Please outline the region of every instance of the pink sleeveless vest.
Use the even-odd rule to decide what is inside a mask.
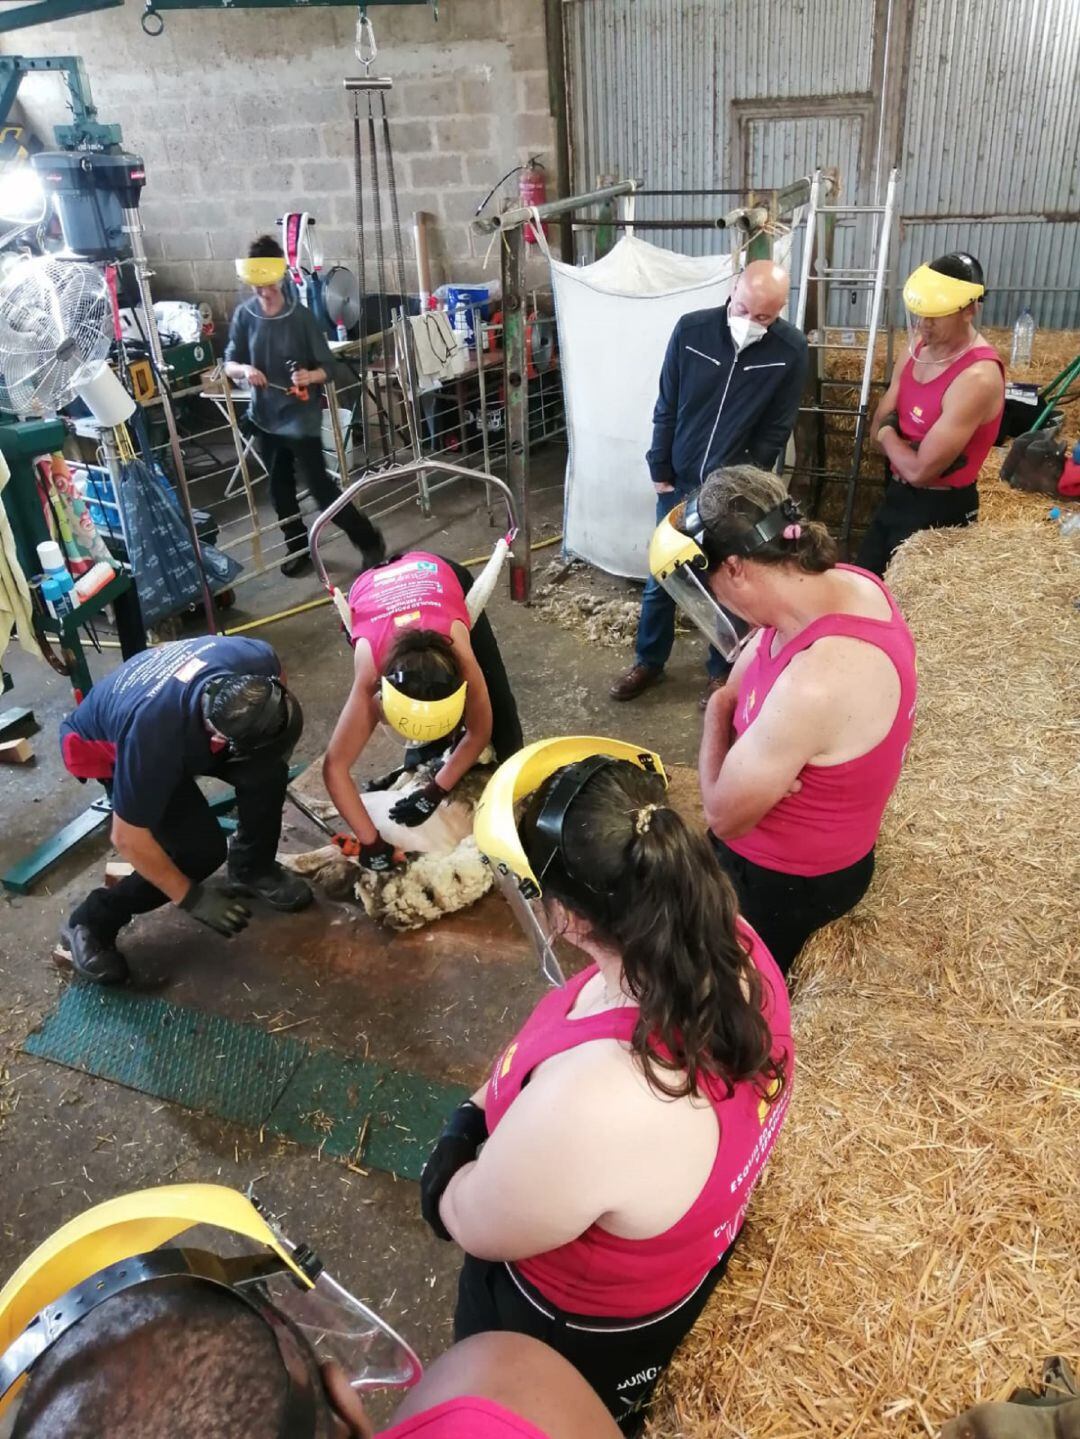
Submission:
[[[379,673],[398,633],[404,628],[425,628],[449,636],[454,622],[459,620],[469,629],[471,624],[462,586],[450,565],[438,556],[425,552],[408,552],[395,561],[361,572],[348,595],[353,643],[362,638],[369,643]]]
[[[890,602],[891,619],[881,620],[845,614],[825,614],[810,624],[775,656],[771,655],[776,629],[765,630],[741,682],[733,726],[739,736],[757,719],[770,691],[793,658],[826,636],[849,636],[875,645],[890,658],[900,679],[901,695],[893,725],[881,742],[863,756],[832,766],[805,766],[799,777],[803,786],[798,793],[785,796],[745,835],[724,841],[729,848],[757,865],[791,874],[813,877],[846,868],[864,857],[875,845],[885,806],[895,786],[913,729],[916,699],[916,669],[914,641],[886,586],[877,577],[850,565],[837,566],[873,580]]]
[[[1004,367],[997,351],[988,345],[979,345],[962,355],[937,378],[926,383],[919,383],[914,377],[914,365],[910,358],[901,371],[897,404],[902,437],[909,441],[921,440],[941,416],[944,394],[957,377],[977,362],[993,360],[1004,373]],[[964,449],[964,464],[957,470],[941,477],[932,487],[963,487],[976,481],[983,463],[996,439],[1004,406],[1004,395],[1001,407],[993,419],[976,428]]]
[[[549,1300],[563,1309],[579,1315],[637,1317],[659,1311],[689,1297],[739,1233],[752,1192],[768,1158],[788,1108],[794,1061],[789,1004],[785,982],[760,938],[740,920],[740,934],[763,981],[763,1012],[774,1037],[773,1056],[782,1060],[787,1082],[777,1101],[770,1103],[753,1081],[738,1084],[729,1098],[725,1085],[714,1081],[705,1090],[718,1118],[720,1137],[713,1168],[700,1194],[680,1220],[662,1234],[645,1240],[626,1240],[594,1224],[574,1240],[553,1250],[516,1263],[514,1267]],[[597,970],[593,964],[564,986],[548,993],[495,1063],[489,1086],[486,1111],[489,1134],[501,1122],[530,1074],[543,1060],[591,1040],[613,1038],[629,1042],[639,1018],[637,1007],[622,1007],[579,1018],[568,1017],[580,991]]]

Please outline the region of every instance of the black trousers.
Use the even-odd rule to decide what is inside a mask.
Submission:
[[[224,761],[213,773],[236,788],[238,827],[228,853],[230,873],[242,878],[266,872],[274,862],[279,840],[288,774],[288,757],[273,753]],[[174,791],[159,822],[150,833],[184,874],[197,883],[207,878],[227,859],[226,838],[207,800],[193,777],[186,777]],[[146,913],[169,903],[168,896],[136,872],[111,888],[95,888],[71,913],[69,923],[86,925],[97,938],[110,944],[135,915]]]
[[[874,514],[860,545],[855,564],[882,577],[895,549],[913,534],[921,530],[948,527],[965,527],[977,520],[979,504],[977,484],[957,488],[937,490],[915,487],[890,479],[882,503]]]
[[[257,430],[256,440],[262,460],[268,471],[271,498],[290,554],[303,552],[308,546],[307,531],[299,513],[297,493],[297,473],[322,511],[339,497],[340,491],[327,470],[320,436],[301,437],[285,436]],[[333,520],[359,550],[368,550],[378,548],[379,534],[367,516],[349,504]]]
[[[707,1275],[699,1288],[676,1310],[638,1320],[593,1318],[562,1312],[507,1265],[466,1256],[460,1278],[454,1322],[455,1343],[474,1334],[495,1330],[525,1333],[548,1344],[578,1369],[607,1407],[624,1435],[640,1434],[655,1386],[682,1339],[689,1333],[727,1267],[734,1243]]]
[[[515,753],[523,746],[523,734],[516,702],[494,633],[486,614],[481,614],[471,627],[470,640],[474,654],[488,689],[493,719],[492,744],[500,764]],[[451,740],[442,739],[423,746],[411,746],[406,753],[406,765],[410,767],[429,761],[445,751]],[[473,577],[467,569],[453,560],[441,557],[451,567],[467,595],[472,587]]]
[[[736,890],[740,911],[762,938],[782,973],[786,976],[803,945],[816,930],[846,913],[856,905],[868,888],[874,871],[874,849],[853,865],[819,876],[801,876],[763,867],[739,855],[711,833],[713,846]]]

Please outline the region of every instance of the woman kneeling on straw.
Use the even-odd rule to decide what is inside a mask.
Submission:
[[[626,1434],[638,1433],[656,1382],[725,1271],[749,1202],[787,1111],[793,1064],[788,998],[781,974],[758,937],[737,915],[734,894],[709,844],[665,803],[666,780],[658,756],[616,740],[556,739],[529,746],[495,772],[476,811],[475,838],[555,976],[551,936],[562,936],[591,962],[573,980],[548,994],[496,1061],[489,1082],[454,1113],[426,1166],[421,1182],[422,1212],[437,1235],[458,1242],[466,1252],[455,1318],[455,1338],[505,1328],[539,1337],[568,1358],[592,1385]]]

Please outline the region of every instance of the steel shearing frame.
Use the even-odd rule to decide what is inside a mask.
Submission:
[[[40,24],[72,19],[107,9],[121,7],[125,0],[29,0],[26,4],[6,6],[0,14],[0,34]],[[261,9],[274,8],[303,9],[319,6],[343,6],[355,8],[357,0],[148,0],[143,13],[201,9]],[[365,5],[410,5],[433,4],[435,0],[364,0]]]

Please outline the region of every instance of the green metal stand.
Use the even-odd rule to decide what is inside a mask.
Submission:
[[[108,795],[103,795],[92,803],[85,811],[0,877],[0,882],[7,891],[20,895],[29,894],[37,881],[72,849],[103,826],[113,813]],[[236,791],[229,787],[210,801],[210,808],[217,817],[222,828],[230,832],[235,831],[237,821],[228,814],[236,805]],[[290,766],[289,777],[290,782],[304,772],[306,763]]]
[[[1044,407],[1031,427],[1032,431],[1037,431],[1047,422],[1056,405],[1066,398],[1068,392],[1073,384],[1080,380],[1080,356],[1078,356],[1044,388],[1041,395],[1044,403]]]

